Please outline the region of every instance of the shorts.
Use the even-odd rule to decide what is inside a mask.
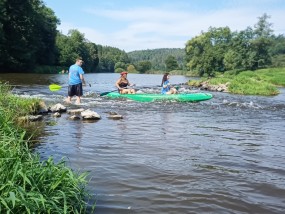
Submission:
[[[69,85],[68,90],[68,96],[69,96],[71,97],[76,95],[77,96],[82,96],[83,94],[83,92],[82,83],[78,83],[80,84],[73,85]]]

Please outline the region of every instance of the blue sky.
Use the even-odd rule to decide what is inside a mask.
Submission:
[[[76,29],[83,33],[88,40],[97,44],[110,46],[118,48],[127,52],[137,50],[141,50],[161,48],[184,48],[187,41],[203,32],[208,31],[208,27],[224,27],[228,26],[233,31],[245,30],[248,26],[253,27],[258,22],[258,18],[265,13],[270,16],[269,22],[273,23],[273,29],[275,34],[285,34],[285,0],[174,0],[84,0],[80,1],[70,0],[43,0],[46,6],[52,9],[61,22],[58,28],[63,34],[67,34],[70,29]]]

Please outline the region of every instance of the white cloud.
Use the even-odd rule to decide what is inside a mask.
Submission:
[[[198,11],[191,11],[173,9],[173,10],[161,8],[134,8],[126,10],[104,10],[99,9],[95,10],[89,9],[86,12],[106,21],[106,29],[93,28],[86,26],[73,26],[72,24],[63,22],[59,28],[64,34],[70,29],[77,29],[84,34],[87,39],[97,44],[113,46],[128,51],[144,49],[165,48],[172,48],[176,47],[181,48],[185,48],[185,43],[193,37],[198,35],[203,31],[207,31],[210,26],[215,27],[223,27],[228,26],[232,31],[245,29],[249,26],[253,27],[263,13],[266,13],[272,17],[268,21],[274,23],[273,28],[277,34],[284,33],[285,29],[283,22],[285,19],[285,13],[280,9],[270,9],[267,11],[250,6],[247,7],[238,5],[242,7],[224,9],[204,12]],[[113,32],[109,32],[112,28],[117,30]],[[263,0],[265,3],[269,0]],[[117,29],[119,25],[121,29]]]

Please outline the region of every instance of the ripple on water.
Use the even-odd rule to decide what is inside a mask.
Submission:
[[[238,96],[218,93],[214,93],[214,98],[205,102],[193,103],[166,102],[140,103],[133,101],[119,100],[113,100],[90,93],[83,100],[84,108],[89,108],[99,113],[103,118],[95,123],[84,123],[80,121],[69,121],[65,113],[59,119],[50,118],[56,122],[55,126],[46,126],[47,135],[42,137],[43,142],[37,146],[36,151],[40,152],[43,158],[52,155],[58,160],[63,156],[67,157],[68,164],[77,169],[89,171],[91,179],[88,188],[97,199],[97,205],[96,212],[101,213],[281,213],[285,208],[284,204],[285,192],[285,172],[283,168],[285,162],[284,131],[284,105],[278,99],[276,104],[272,104],[272,99],[250,96]],[[124,116],[122,120],[108,120],[108,112],[116,112]],[[60,101],[65,97],[54,95],[54,99]]]

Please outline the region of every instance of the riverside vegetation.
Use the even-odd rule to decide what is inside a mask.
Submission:
[[[0,172],[0,213],[85,213],[87,209],[87,203],[84,201],[91,197],[85,190],[87,173],[75,172],[67,167],[63,158],[59,163],[55,163],[51,157],[44,161],[40,161],[39,155],[31,153],[31,147],[35,133],[27,130],[33,130],[28,128],[32,124],[27,124],[19,123],[17,118],[30,114],[36,113],[39,108],[41,100],[37,99],[28,99],[19,97],[11,93],[9,86],[0,82]],[[92,206],[93,213],[95,206]]]
[[[215,78],[209,78],[211,79],[204,78],[197,80],[191,80],[187,83],[191,86],[198,86],[203,82],[208,81],[208,84],[215,85],[224,84],[228,84],[228,90],[230,93],[248,95],[263,95],[267,96],[272,95],[276,95],[279,93],[278,86],[285,86],[285,67],[281,68],[275,68],[261,69],[254,71],[244,71],[240,72],[236,71],[228,71],[222,74],[217,74]]]

